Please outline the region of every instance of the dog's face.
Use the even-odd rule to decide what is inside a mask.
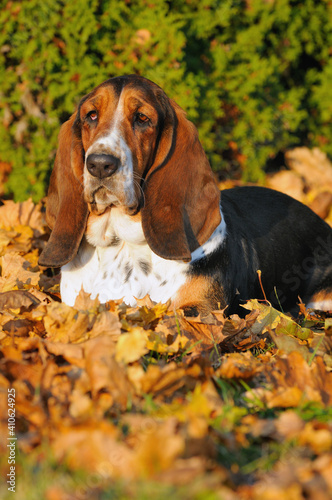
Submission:
[[[136,211],[141,201],[142,189],[142,183],[147,171],[154,161],[156,152],[161,146],[160,137],[165,133],[174,114],[163,91],[152,83],[147,84],[146,80],[135,77],[133,80],[110,80],[98,87],[92,92],[82,99],[73,128],[76,134],[80,135],[84,152],[84,168],[83,172],[84,192],[84,197],[91,211],[98,214],[103,213],[107,207],[113,205],[125,207],[130,211]],[[166,151],[159,153],[166,155]]]
[[[137,213],[141,222],[146,242],[157,255],[164,258],[190,261],[192,252],[207,240],[220,222],[220,194],[209,164],[198,138],[197,130],[191,122],[187,120],[184,112],[176,103],[168,98],[161,88],[147,79],[134,75],[111,78],[97,87],[82,99],[77,110],[68,121],[62,125],[59,136],[59,145],[49,187],[46,214],[47,221],[52,230],[50,239],[39,260],[41,265],[59,267],[72,259],[76,254],[86,229],[89,216],[93,213],[94,217],[103,214],[108,207],[119,206],[131,216]]]

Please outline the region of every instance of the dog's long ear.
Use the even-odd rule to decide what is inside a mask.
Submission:
[[[207,158],[199,141],[198,133],[194,125],[186,119],[184,111],[174,102],[165,97],[164,107],[166,114],[157,153],[155,159],[154,164],[146,176],[144,206],[142,210],[142,222],[144,234],[151,249],[158,255],[164,258],[190,261],[192,252],[204,243],[211,235],[221,221],[220,208],[220,193]]]
[[[83,196],[83,177],[84,155],[81,140],[78,134],[74,132],[73,127],[75,120],[75,113],[69,120],[62,125],[59,135],[59,143],[54,166],[51,176],[46,205],[46,220],[52,231],[51,235],[39,259],[39,264],[46,267],[60,267],[73,259],[77,252],[85,230],[88,214],[88,208]]]

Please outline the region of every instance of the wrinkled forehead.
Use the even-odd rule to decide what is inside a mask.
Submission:
[[[153,106],[158,111],[160,107],[160,97],[165,94],[157,85],[141,77],[128,77],[115,77],[104,82],[83,98],[79,105],[79,109],[84,109],[88,107],[104,108],[114,112],[119,105],[120,102],[123,107],[124,103],[129,110],[138,108],[145,105]]]

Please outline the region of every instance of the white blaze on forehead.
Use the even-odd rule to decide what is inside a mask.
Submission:
[[[117,106],[113,115],[112,121],[110,125],[109,131],[107,132],[89,147],[86,153],[86,157],[90,154],[103,152],[106,154],[112,154],[116,155],[116,151],[120,151],[120,147],[121,139],[123,143],[124,141],[121,135],[121,123],[123,119],[124,115],[124,101],[122,93],[121,94]]]
[[[88,171],[86,165],[87,157],[91,154],[110,154],[120,159],[120,165],[118,169],[112,176],[112,191],[122,190],[127,204],[129,205],[135,202],[134,178],[132,153],[123,135],[121,130],[124,117],[124,97],[122,92],[112,118],[109,129],[105,134],[97,139],[88,149],[85,154],[84,185],[88,191],[91,187],[92,177]],[[107,178],[102,183],[107,189]],[[118,184],[115,187],[114,183]]]

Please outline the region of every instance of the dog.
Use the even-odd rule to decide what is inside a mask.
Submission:
[[[187,119],[183,110],[154,83],[136,74],[110,78],[82,98],[75,113],[61,127],[55,165],[51,175],[46,208],[46,221],[53,231],[39,259],[40,266],[61,268],[61,298],[66,303],[73,306],[81,288],[103,302],[120,298],[131,307],[148,294],[153,301],[165,303],[170,300],[173,307],[182,308],[187,315],[207,314],[217,308],[226,308],[227,314],[243,313],[242,304],[249,299],[266,297],[272,305],[285,311],[296,311],[300,299],[309,307],[326,310],[332,309],[332,229],[306,206],[286,195],[264,187],[239,187],[220,192],[194,125]]]

